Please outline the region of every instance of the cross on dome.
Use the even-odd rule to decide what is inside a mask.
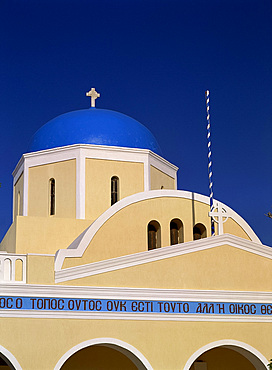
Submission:
[[[91,107],[95,107],[95,100],[100,97],[100,93],[99,93],[94,89],[96,88],[90,88],[92,89],[88,92],[86,92],[86,96],[92,97],[91,98]]]
[[[218,222],[218,235],[222,235],[224,233],[223,228],[223,223],[225,223],[229,217],[230,216],[229,214],[222,206],[218,201],[217,204],[215,202],[215,206],[214,206],[212,211],[210,213],[209,211],[209,215],[217,224]]]

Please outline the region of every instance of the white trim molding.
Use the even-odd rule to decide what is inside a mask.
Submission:
[[[24,174],[23,216],[28,216],[28,190],[29,168],[47,164],[76,159],[76,219],[85,219],[85,164],[87,158],[130,162],[137,163],[143,163],[144,167],[144,190],[147,191],[151,189],[150,180],[150,164],[176,180],[178,167],[177,167],[158,155],[149,150],[143,149],[84,144],[76,144],[67,146],[50,149],[34,152],[24,154],[13,171],[14,185],[22,173]]]
[[[85,168],[86,162],[84,154],[82,149],[80,147],[78,151],[77,149],[76,158],[76,218],[79,219],[85,219],[85,186],[86,188],[85,179],[85,173],[86,175]]]
[[[109,208],[100,216],[66,249],[61,249],[56,252],[55,261],[55,272],[60,271],[62,267],[65,258],[74,257],[81,257],[96,233],[102,227],[104,223],[118,212],[130,205],[144,200],[160,198],[183,198],[201,202],[205,204],[209,205],[209,197],[191,192],[178,190],[168,190],[155,190],[134,194],[119,201]],[[245,220],[229,207],[222,203],[217,201],[228,213],[228,217],[231,218],[238,223],[255,244],[256,243],[262,245],[260,240]],[[208,238],[197,242],[211,245],[220,239]],[[148,253],[152,252],[154,255],[158,255],[160,250],[153,250],[155,251],[148,251]],[[190,244],[191,242],[181,244],[183,248]],[[226,234],[216,237],[224,237]],[[164,247],[160,251],[164,251]],[[203,245],[201,244],[193,244],[196,245]],[[193,243],[197,243],[195,240]],[[172,245],[171,248],[175,248]]]
[[[4,355],[4,356],[8,361],[15,369],[16,370],[22,370],[22,368],[19,363],[18,361],[13,354],[6,349],[6,348],[1,345],[0,346],[0,353]]]
[[[272,303],[272,299],[271,292],[253,291],[198,290],[186,289],[161,289],[147,288],[101,287],[78,286],[60,285],[46,285],[30,284],[22,285],[18,283],[17,284],[1,285],[1,294],[4,296],[19,296],[30,297],[34,296],[48,298],[46,297],[61,298],[108,299],[146,300],[191,301],[216,302],[234,302],[249,303],[253,302],[258,303]]]
[[[3,284],[11,284],[11,283],[15,284],[19,283],[21,284],[25,284],[26,282],[27,267],[26,264],[26,254],[18,254],[14,253],[0,252],[0,283]],[[16,280],[16,271],[18,268],[16,265],[17,261],[21,261],[21,267],[19,267],[21,274],[21,280]],[[7,265],[4,264],[7,262]]]
[[[240,341],[229,339],[224,339],[226,340],[221,340],[210,343],[202,347],[195,352],[188,360],[183,370],[189,370],[192,365],[197,359],[199,357],[204,353],[215,348],[221,347],[231,349],[241,354],[250,361],[256,370],[263,370],[267,369],[267,365],[269,361],[257,350],[253,347],[247,344]]]
[[[96,275],[103,273],[122,269],[130,267],[166,259],[205,250],[214,248],[223,245],[227,245],[267,258],[272,259],[272,248],[267,246],[261,245],[233,235],[227,234],[216,236],[179,244],[152,250],[124,256],[119,257],[106,260],[64,269],[55,270],[55,282],[58,283],[75,279]]]
[[[48,311],[42,310],[38,311],[34,310],[20,310],[22,311],[14,310],[0,310],[0,318],[30,318],[53,319],[97,320],[112,320],[155,321],[167,321],[190,322],[217,322],[264,323],[272,323],[272,318],[268,316],[262,316],[258,315],[254,316],[232,315],[198,314],[180,314],[174,313],[170,314],[160,313],[144,313],[112,312],[83,312],[79,311],[75,312],[69,311]]]
[[[108,347],[116,350],[120,352],[130,359],[136,367],[140,370],[151,370],[153,369],[149,362],[143,355],[141,352],[131,345],[119,339],[111,338],[94,338],[96,339],[91,339],[78,344],[66,352],[61,358],[55,366],[54,370],[60,370],[64,363],[74,354],[80,350],[92,346],[96,345]]]

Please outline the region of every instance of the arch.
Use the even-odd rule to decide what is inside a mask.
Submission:
[[[55,259],[55,271],[61,270],[65,258],[70,257],[81,257],[96,233],[103,224],[115,214],[121,210],[132,204],[145,200],[160,198],[177,198],[193,200],[209,205],[210,201],[209,197],[202,195],[186,191],[162,189],[164,190],[156,190],[148,191],[131,195],[122,199],[103,213],[87,228],[73,241],[67,249],[61,249],[57,251]],[[229,207],[222,203],[218,202],[230,215],[229,218],[231,218],[240,225],[248,235],[252,241],[260,245],[263,245],[257,236],[245,220]]]
[[[53,178],[52,177],[49,181],[49,214],[50,216],[55,215],[55,183],[55,179]]]
[[[4,259],[4,280],[7,281],[11,281],[12,279],[12,262],[9,258],[5,258],[7,259]]]
[[[173,245],[181,243],[185,242],[184,241],[184,235],[183,224],[181,220],[176,218],[170,221],[170,244]]]
[[[111,176],[111,205],[115,204],[119,199],[119,178],[117,176],[113,176],[112,178]]]
[[[189,370],[195,361],[204,353],[212,349],[220,347],[231,349],[241,354],[258,370],[263,370],[267,369],[267,365],[269,361],[258,351],[253,347],[245,343],[238,341],[230,339],[224,339],[226,340],[221,340],[210,343],[202,347],[195,352],[187,361],[183,370]]]
[[[23,281],[23,260],[19,258],[15,260],[15,281]]]
[[[155,220],[153,220],[149,222],[147,229],[148,246],[148,250],[156,249],[161,247],[161,230],[159,222]]]
[[[207,236],[207,232],[206,227],[201,223],[199,223],[195,225],[193,229],[193,240],[197,240],[199,239],[206,238]]]
[[[0,356],[9,366],[12,370],[22,370],[22,368],[17,360],[14,355],[11,354],[7,349],[0,345]]]
[[[63,355],[55,366],[54,370],[60,370],[66,361],[74,354],[80,350],[86,348],[90,346],[99,345],[103,345],[116,350],[126,355],[135,365],[139,370],[152,370],[152,367],[146,358],[142,354],[141,352],[131,345],[127,343],[117,339],[113,338],[97,338],[95,339],[87,340],[73,347],[69,350]]]

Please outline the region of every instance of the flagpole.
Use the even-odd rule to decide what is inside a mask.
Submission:
[[[210,118],[210,102],[209,91],[208,89],[205,93],[206,102],[207,120],[207,135],[208,155],[208,172],[209,180],[210,200],[210,212],[212,212],[214,208],[213,199],[213,191],[212,170],[212,161],[211,156],[212,154],[211,149],[211,145]],[[215,227],[213,219],[211,215],[211,235],[215,237]]]

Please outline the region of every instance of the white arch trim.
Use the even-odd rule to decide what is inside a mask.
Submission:
[[[75,239],[67,249],[61,249],[56,252],[55,259],[55,271],[60,271],[62,267],[65,257],[81,257],[87,248],[94,236],[104,223],[116,213],[126,207],[130,205],[141,201],[158,198],[179,198],[188,199],[201,202],[208,205],[210,201],[209,197],[199,194],[187,191],[175,190],[163,190],[155,190],[138,193],[122,199],[109,208],[101,215],[81,234]],[[262,244],[258,237],[244,219],[229,207],[221,202],[217,201],[227,212],[229,217],[231,218],[239,224],[251,239],[253,241],[259,244]]]
[[[17,360],[7,349],[0,345],[0,353],[4,355],[4,356],[16,370],[22,370],[22,368]]]
[[[125,342],[118,339],[112,338],[96,338],[94,339],[88,340],[76,345],[69,350],[63,355],[55,366],[54,370],[59,370],[68,359],[74,354],[80,350],[94,345],[103,345],[108,347],[113,348],[126,355],[137,367],[137,368],[141,369],[154,370],[146,358],[136,348],[129,344]],[[133,355],[129,357],[127,351]]]
[[[262,354],[253,347],[243,342],[238,341],[230,339],[221,340],[210,343],[202,347],[195,352],[189,359],[185,365],[184,370],[189,370],[192,365],[197,359],[200,356],[205,352],[212,349],[219,347],[229,348],[238,352],[248,359],[251,363],[255,366],[256,370],[260,370],[267,369],[267,365],[269,362]],[[264,367],[261,365],[263,363]]]

